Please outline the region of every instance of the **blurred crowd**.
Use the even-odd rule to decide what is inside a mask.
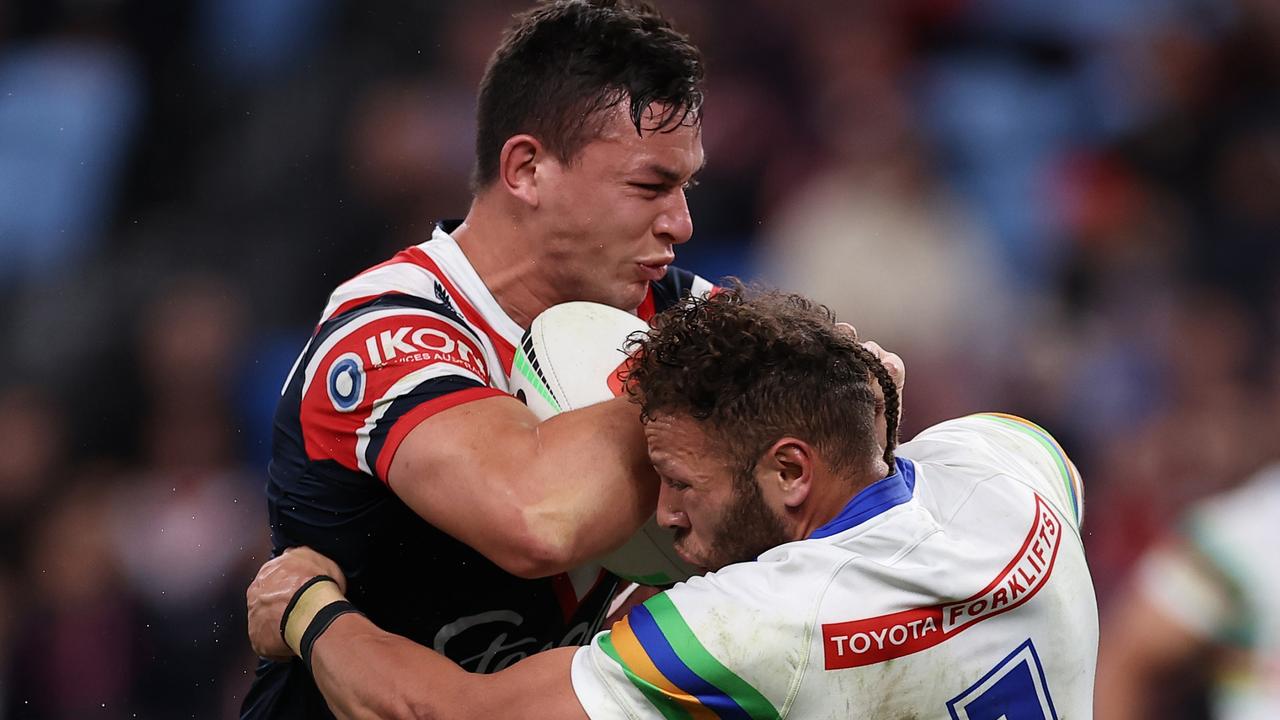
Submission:
[[[503,25],[524,0],[10,0],[0,4],[0,332],[0,718],[233,718],[254,665],[244,634],[243,591],[268,547],[263,484],[275,398],[330,289],[343,279],[428,236],[434,220],[466,214],[475,86]],[[690,197],[696,232],[677,262],[710,278],[733,274],[806,292],[906,359],[910,374],[903,436],[949,416],[994,408],[1030,417],[1057,434],[1085,475],[1087,543],[1103,610],[1137,559],[1197,499],[1233,486],[1280,454],[1280,4],[1270,0],[699,0],[658,2],[705,51],[709,76],[703,135],[709,164]],[[1198,717],[1194,701],[1167,717]]]

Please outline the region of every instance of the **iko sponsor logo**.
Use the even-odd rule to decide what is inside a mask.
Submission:
[[[445,361],[458,364],[484,378],[485,373],[483,361],[470,344],[455,337],[460,334],[450,326],[443,325],[439,327],[403,326],[393,330],[384,330],[365,339],[365,349],[371,366],[379,366],[392,363]]]
[[[334,408],[340,412],[352,412],[363,402],[366,381],[362,358],[354,353],[344,353],[331,364],[327,373],[327,391]]]
[[[494,610],[460,618],[440,629],[434,638],[433,647],[436,652],[448,655],[449,643],[461,635],[493,637],[483,651],[467,657],[453,659],[466,670],[479,673],[497,672],[534,653],[554,648],[581,645],[592,635],[590,623],[582,622],[572,626],[558,642],[549,642],[539,645],[538,638],[526,636],[511,638],[523,627],[524,617],[513,610]]]

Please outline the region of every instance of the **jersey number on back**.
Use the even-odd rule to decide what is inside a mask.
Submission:
[[[947,703],[952,720],[998,720],[1003,717],[1009,720],[1058,720],[1045,679],[1044,671],[1032,642],[1028,639],[973,685]]]

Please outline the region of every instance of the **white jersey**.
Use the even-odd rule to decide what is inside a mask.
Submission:
[[[1273,720],[1280,717],[1280,567],[1273,553],[1280,544],[1280,465],[1274,465],[1255,476],[1249,483],[1233,491],[1198,504],[1185,522],[1181,545],[1163,547],[1149,554],[1139,567],[1139,585],[1144,594],[1170,618],[1190,632],[1226,651],[1215,654],[1213,697],[1214,717],[1220,720]]]
[[[806,539],[776,547],[758,558],[682,584],[649,600],[576,654],[571,675],[575,692],[590,718],[788,718],[846,720],[850,718],[941,718],[976,720],[1090,717],[1098,636],[1096,601],[1079,534],[1082,495],[1078,474],[1054,441],[1042,429],[1014,417],[989,414],[948,421],[927,430],[900,448],[896,472],[858,493],[835,519]]]

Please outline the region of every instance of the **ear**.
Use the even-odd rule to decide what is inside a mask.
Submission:
[[[544,158],[548,157],[548,153],[537,139],[527,134],[520,134],[511,137],[506,141],[500,153],[498,171],[498,183],[511,195],[532,207],[536,208],[539,203],[537,183],[537,168]]]
[[[807,443],[794,437],[784,437],[774,442],[765,453],[758,465],[758,472],[762,475],[761,479],[767,488],[767,492],[775,493],[787,508],[797,508],[803,504],[811,492],[815,473],[816,453],[813,447]]]

